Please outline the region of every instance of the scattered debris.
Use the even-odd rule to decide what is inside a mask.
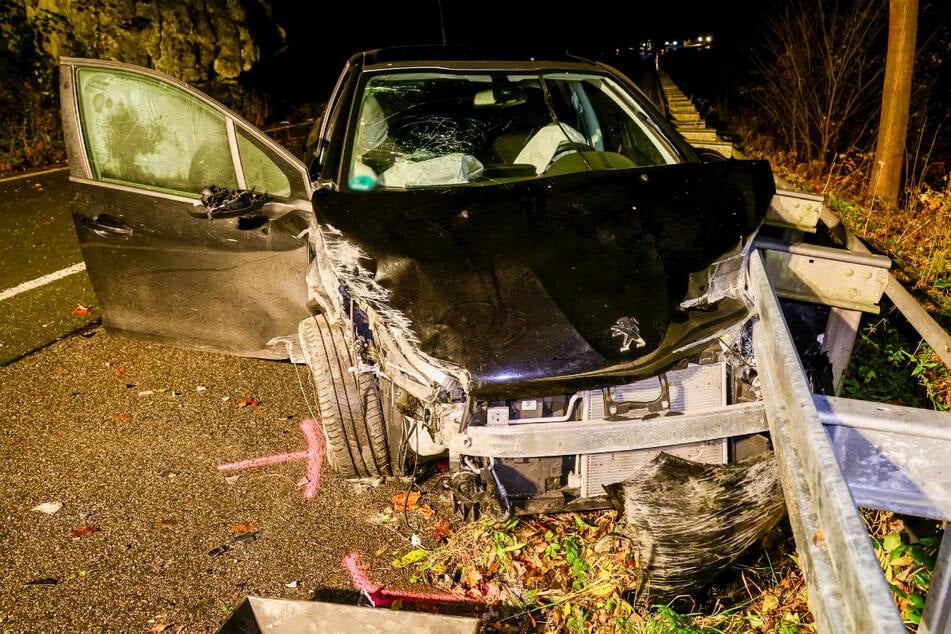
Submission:
[[[239,410],[248,407],[256,407],[260,405],[260,401],[256,399],[250,398],[240,400],[237,406]]]
[[[223,544],[211,550],[208,554],[212,557],[216,557],[221,555],[227,552],[231,549],[231,546]]]
[[[90,315],[92,312],[91,307],[80,304],[75,308],[73,309],[72,314],[77,316]]]
[[[253,542],[257,540],[257,536],[259,531],[253,531],[249,532],[241,533],[232,538],[235,543],[249,543]]]
[[[41,578],[35,579],[25,582],[25,585],[34,585],[47,586],[56,585],[60,582],[58,579],[50,577]]]
[[[383,483],[383,479],[378,477],[364,477],[366,478],[352,479],[348,479],[346,482],[351,489],[353,493],[358,494],[364,493],[373,488],[378,488]]]
[[[52,515],[58,512],[63,507],[63,503],[58,501],[54,501],[52,502],[48,502],[37,505],[32,510],[44,513],[48,515]]]

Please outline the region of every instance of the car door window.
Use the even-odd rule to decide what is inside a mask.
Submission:
[[[239,130],[237,135],[239,152],[242,170],[246,183],[245,188],[279,197],[290,197],[292,193],[291,180],[293,176],[286,173],[281,166],[285,163],[276,161],[271,157],[268,149],[260,145],[243,130]],[[306,197],[306,193],[302,191],[296,193],[296,197]]]
[[[230,154],[226,117],[210,106],[175,87],[143,76],[110,69],[84,68],[79,71],[77,80],[83,133],[93,173],[97,179],[198,197],[204,187],[212,184],[229,189],[238,189],[238,180]]]

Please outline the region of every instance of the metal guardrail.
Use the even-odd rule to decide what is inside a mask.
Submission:
[[[785,229],[790,242],[759,240],[749,263],[750,284],[758,314],[753,329],[754,352],[762,388],[764,409],[781,476],[786,503],[808,589],[811,608],[820,634],[902,633],[906,630],[860,514],[859,508],[886,510],[907,515],[951,522],[951,413],[813,394],[784,315],[780,297],[832,306],[823,345],[830,358],[837,393],[851,353],[862,311],[874,312],[883,293],[947,365],[951,368],[951,337],[888,271],[889,266],[846,229],[817,195],[780,189],[774,199],[766,223]],[[951,538],[945,530],[918,630],[919,634],[951,634]],[[833,250],[792,240],[801,233],[815,233],[820,221],[845,247]],[[677,90],[673,82],[666,82],[665,91]]]
[[[784,318],[781,306],[768,278],[763,256],[756,250],[750,258],[750,277],[758,314],[753,330],[754,349],[773,446],[779,466],[785,499],[810,597],[810,606],[820,633],[898,633],[904,628],[862,520],[840,468],[812,397],[812,392]]]
[[[770,432],[780,469],[784,492],[817,627],[821,633],[906,632],[858,508],[878,509],[944,521],[951,521],[951,473],[946,456],[951,452],[951,413],[812,394],[778,300],[780,296],[834,306],[830,318],[845,319],[844,356],[846,363],[859,324],[857,308],[877,313],[875,293],[858,292],[862,281],[850,288],[849,278],[862,278],[887,296],[933,348],[943,352],[951,338],[924,310],[859,240],[849,234],[820,202],[819,216],[852,250],[761,240],[750,262],[750,279],[759,315],[752,333]],[[945,532],[918,632],[951,632],[951,579],[951,540]],[[805,255],[819,271],[804,271],[800,280],[786,268],[789,254]],[[851,307],[831,285],[838,274],[842,287],[861,299]],[[831,280],[822,280],[822,271],[828,271]]]

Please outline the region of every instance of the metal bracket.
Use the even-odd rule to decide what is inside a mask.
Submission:
[[[764,251],[767,273],[777,295],[785,298],[878,314],[879,308],[878,303],[888,283],[891,260],[884,256],[853,252],[841,249],[801,243],[786,243],[759,237],[755,246]]]
[[[772,199],[764,223],[774,226],[814,233],[823,207],[823,196],[788,190],[777,189]]]

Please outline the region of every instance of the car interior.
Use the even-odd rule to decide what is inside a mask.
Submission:
[[[488,183],[585,171],[653,166],[676,162],[676,155],[659,131],[653,128],[640,105],[605,77],[593,75],[529,75],[385,73],[372,77],[363,88],[359,116],[351,147],[351,170],[348,182],[353,191]]]

